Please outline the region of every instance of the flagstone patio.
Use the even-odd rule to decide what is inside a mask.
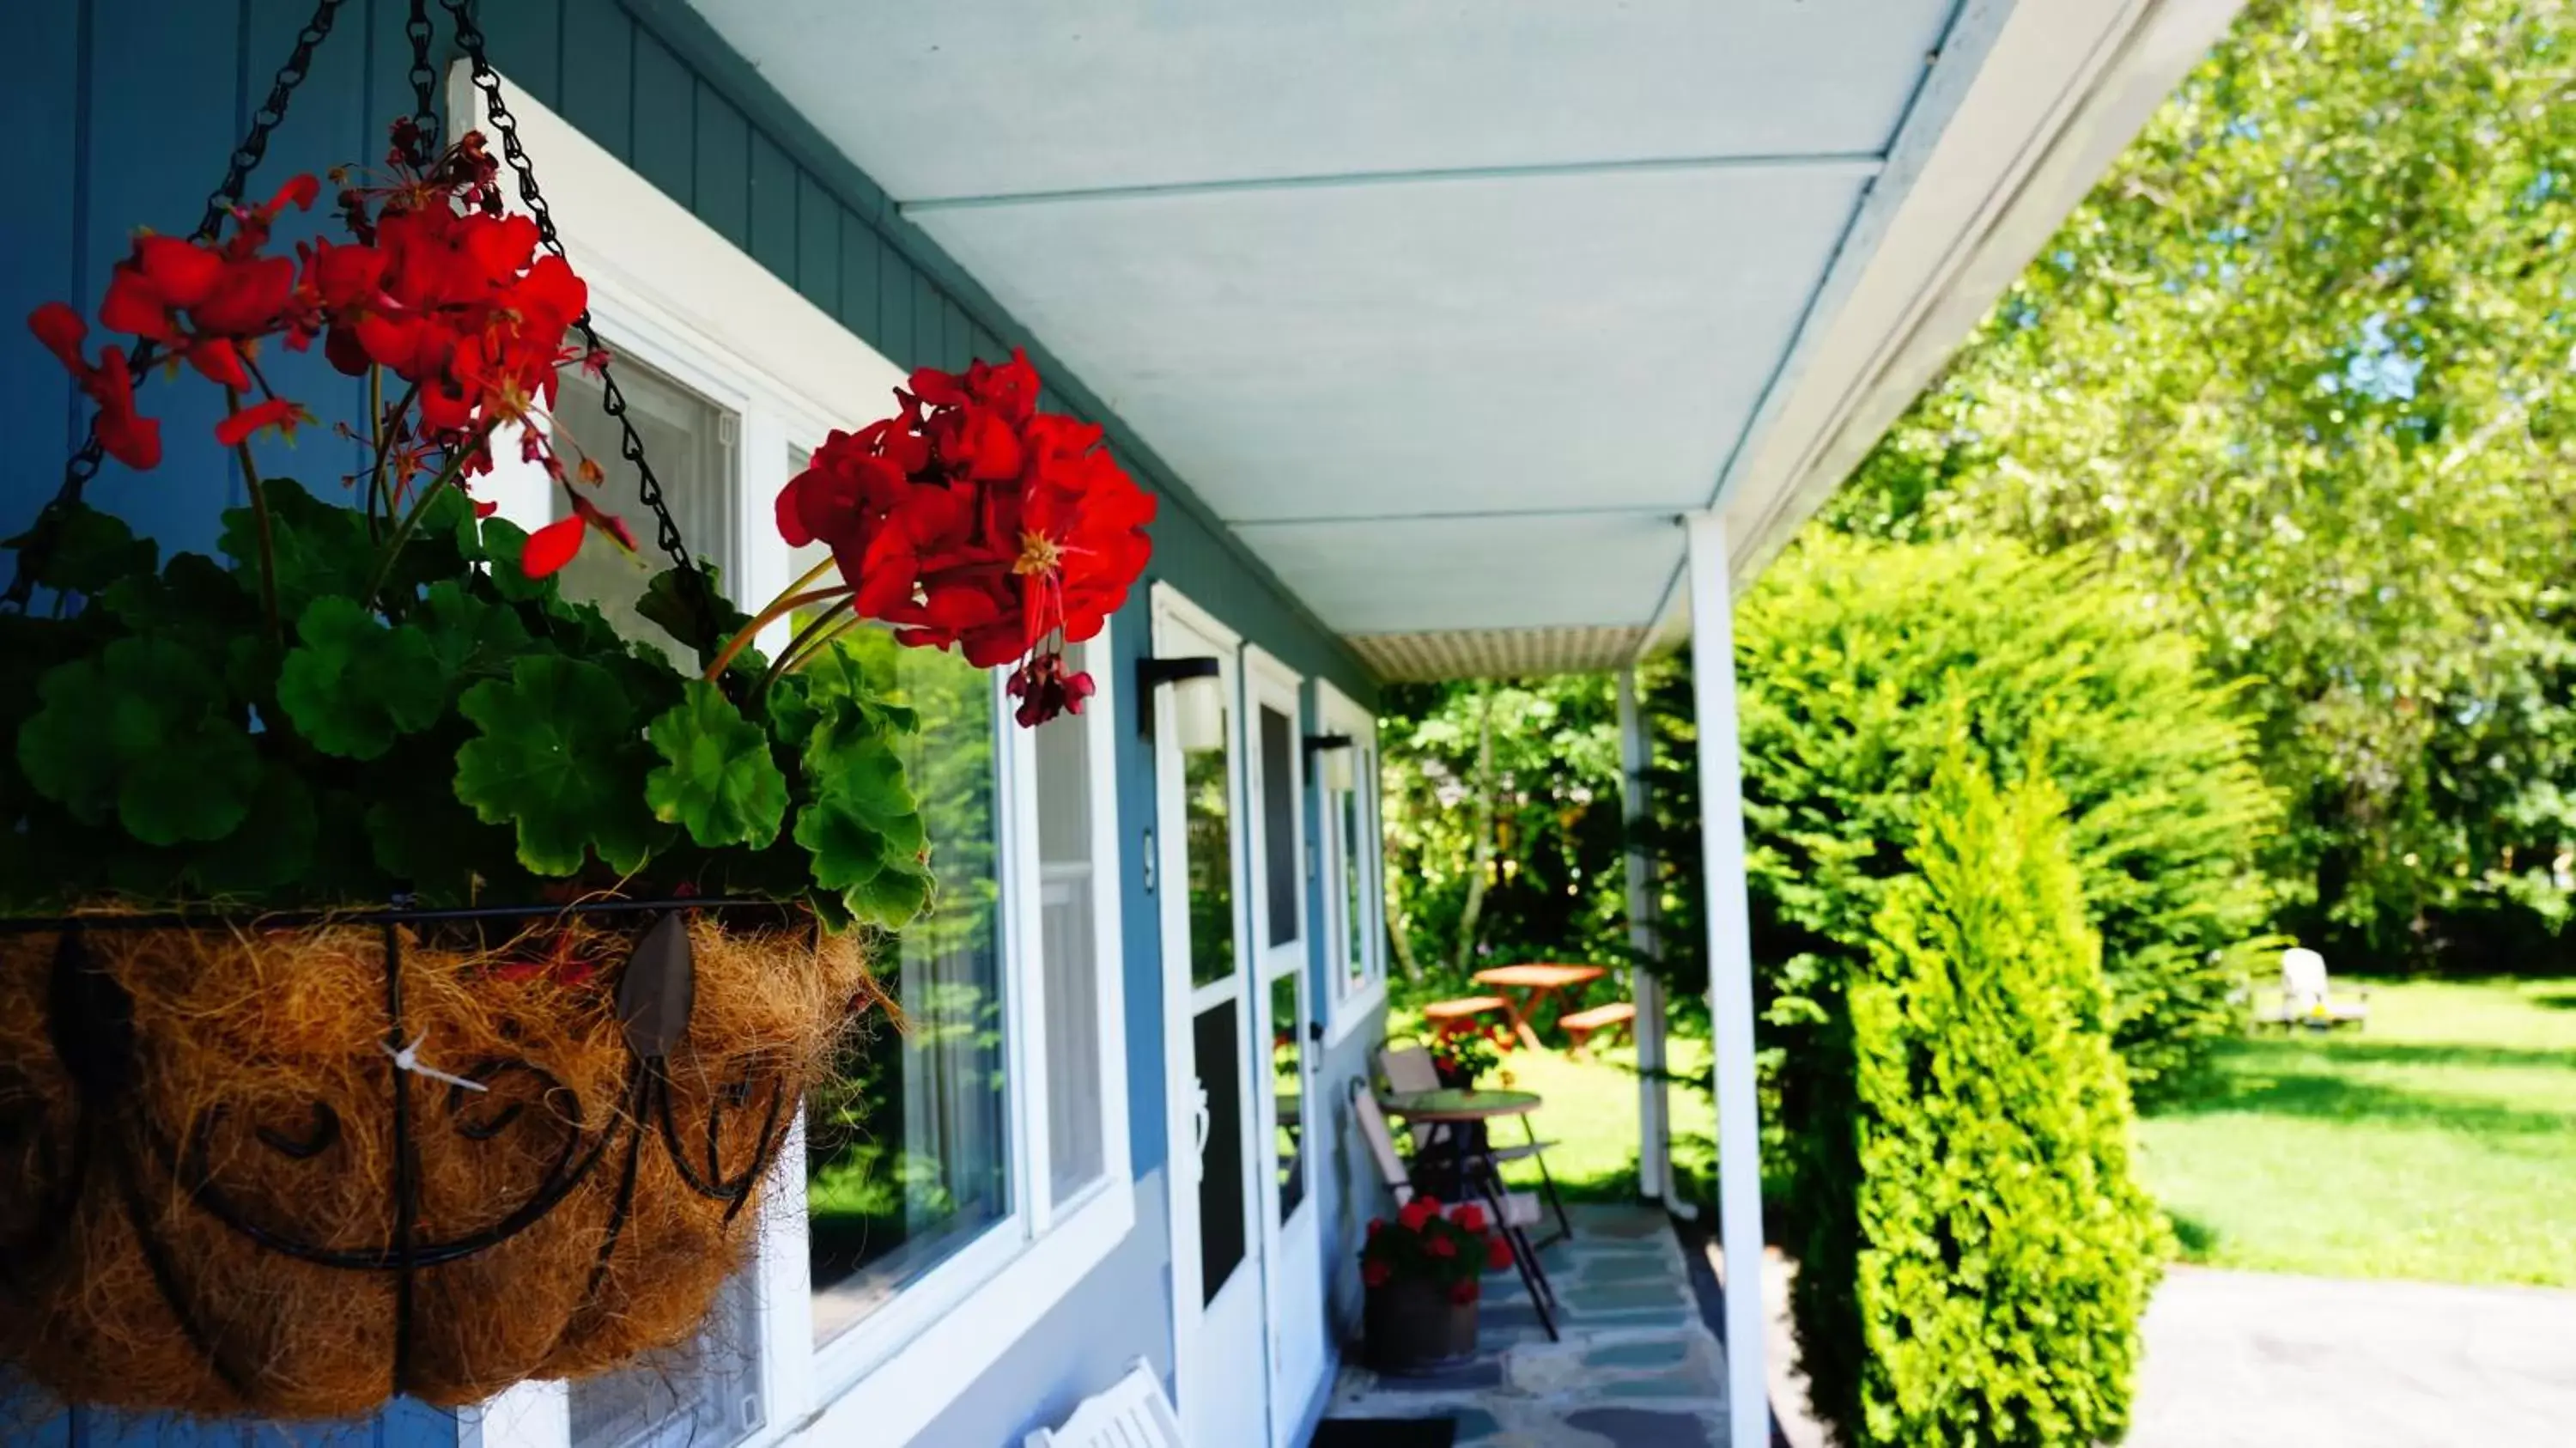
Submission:
[[[1477,1359],[1436,1378],[1388,1378],[1359,1365],[1354,1352],[1336,1385],[1329,1415],[1353,1418],[1456,1417],[1458,1448],[1705,1448],[1725,1442],[1724,1352],[1701,1315],[1672,1225],[1660,1209],[1637,1206],[1577,1206],[1573,1238],[1547,1249],[1543,1258],[1560,1300],[1560,1342],[1549,1342],[1515,1275],[1507,1272],[1487,1277]]]

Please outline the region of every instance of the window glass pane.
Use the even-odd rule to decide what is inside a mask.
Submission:
[[[1062,1202],[1098,1179],[1104,1170],[1104,1126],[1099,1082],[1102,1074],[1094,905],[1097,877],[1092,854],[1090,726],[1087,716],[1065,715],[1042,726],[1035,733],[1037,818],[1039,842],[1050,1174],[1053,1200]],[[1068,648],[1067,669],[1084,669],[1086,649]]]
[[[1232,976],[1236,969],[1235,949],[1230,791],[1227,748],[1187,751],[1183,754],[1185,829],[1184,842],[1188,895],[1192,984],[1203,985]]]
[[[990,675],[948,652],[899,647],[890,633],[871,629],[848,634],[842,643],[881,692],[919,712],[920,731],[898,742],[925,820],[938,888],[931,909],[876,952],[877,978],[901,1009],[901,1026],[878,1012],[840,1060],[836,1080],[814,1091],[807,1103],[809,1237],[817,1340],[836,1335],[1009,1212],[1002,976],[998,933],[994,761],[996,726]]]
[[[1283,1222],[1295,1212],[1303,1196],[1303,1047],[1306,1037],[1302,968],[1275,977],[1271,985],[1272,1067],[1274,1080],[1276,1165],[1280,1216]]]
[[[1264,704],[1259,710],[1259,742],[1263,788],[1262,834],[1266,874],[1267,944],[1278,947],[1299,939],[1299,898],[1293,802],[1295,794],[1295,745],[1292,719],[1282,711]]]
[[[1372,925],[1366,898],[1367,864],[1364,815],[1359,790],[1336,791],[1334,816],[1340,867],[1347,954],[1344,959],[1345,978],[1354,984],[1365,982],[1369,969],[1368,935]]]
[[[596,604],[621,634],[662,646],[682,670],[696,669],[696,655],[634,610],[650,578],[670,565],[659,545],[657,523],[638,495],[638,472],[621,455],[621,428],[606,412],[599,382],[570,368],[563,374],[554,414],[554,442],[568,469],[584,455],[601,465],[606,481],[584,493],[590,501],[627,522],[639,551],[628,553],[594,533],[560,574],[565,595]],[[734,562],[735,473],[732,414],[667,377],[622,356],[615,363],[615,375],[632,421],[682,535],[696,556],[729,568]],[[555,518],[569,516],[569,506],[559,488],[552,503]]]
[[[1241,1086],[1245,1027],[1236,995],[1230,994],[1196,1015],[1194,1022],[1194,1068],[1202,1098],[1196,1126],[1201,1136],[1199,1197],[1203,1301],[1212,1301],[1245,1256],[1247,1240]]]

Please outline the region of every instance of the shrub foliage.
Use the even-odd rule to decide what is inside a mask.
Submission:
[[[2038,558],[2006,543],[1877,544],[1813,537],[1778,563],[1737,610],[1737,660],[1755,951],[1766,972],[1773,1038],[1799,1056],[1798,1035],[1838,1016],[1843,985],[1866,957],[1874,918],[1916,832],[1918,801],[1956,737],[1999,778],[2018,778],[2039,749],[2068,801],[2071,845],[2093,927],[2101,933],[2115,1042],[2142,1092],[2174,1084],[2234,1022],[2226,995],[2243,977],[2243,952],[2264,925],[2269,899],[2254,856],[2278,822],[2279,803],[2252,766],[2253,739],[2232,691],[2199,672],[2192,648],[2146,596],[2072,557]],[[1801,1114],[1794,1060],[1781,1083],[1793,1131]]]
[[[2060,1445],[2115,1441],[2124,1433],[2139,1354],[2138,1322],[2158,1271],[2163,1222],[2128,1172],[2131,1100],[2109,1038],[2099,936],[2088,926],[2062,795],[2037,776],[2001,792],[1961,746],[1936,771],[1918,818],[1910,873],[1882,890],[1868,965],[1849,993],[1851,1191],[1816,1207],[1795,1303],[1816,1405],[1850,1444]]]

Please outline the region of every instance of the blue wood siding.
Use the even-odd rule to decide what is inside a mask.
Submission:
[[[957,366],[1024,346],[1049,378],[1045,406],[1103,424],[1123,464],[1163,500],[1150,579],[1167,580],[1305,676],[1328,678],[1365,705],[1377,696],[1368,672],[1071,370],[944,255],[680,0],[484,0],[479,9],[499,68],[514,87],[559,113],[900,366]],[[13,139],[14,180],[0,215],[0,434],[26,441],[19,465],[0,472],[0,537],[16,531],[51,492],[86,419],[64,374],[17,326],[38,303],[61,298],[92,312],[134,226],[179,233],[192,229],[233,137],[259,103],[311,0],[29,0],[12,8],[11,44],[0,58],[0,119]],[[386,121],[410,108],[402,0],[350,0],[251,188],[259,196],[290,173],[381,162]],[[1156,1183],[1167,1160],[1159,912],[1142,879],[1155,817],[1151,748],[1128,729],[1117,757],[1127,939],[1125,971],[1133,1159],[1139,1179]],[[211,550],[218,511],[239,494],[229,463],[204,444],[220,403],[208,388],[147,388],[145,412],[163,419],[168,462],[147,476],[107,463],[90,496],[173,549]],[[361,1426],[220,1425],[189,1430],[81,1413],[53,1418],[37,1441],[70,1445],[320,1443],[416,1448],[454,1443],[453,1417],[406,1405]],[[1065,1335],[1045,1328],[1012,1356],[980,1413],[1015,1423],[1101,1384],[1088,1357],[1049,1358]],[[359,389],[311,354],[268,357],[281,390],[310,402],[325,419],[358,413]],[[1099,1301],[1165,1300],[1158,1206],[1149,1243],[1104,1265]],[[1099,679],[1133,720],[1132,668],[1151,640],[1144,588],[1116,621],[1116,658]],[[352,447],[309,432],[296,459],[303,481],[325,495],[355,461]],[[288,241],[321,229],[325,218],[298,218],[280,228]],[[1335,1081],[1357,1066],[1340,1051],[1327,1069]]]

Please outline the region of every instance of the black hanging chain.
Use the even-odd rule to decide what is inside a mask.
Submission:
[[[638,496],[655,516],[657,542],[679,571],[688,600],[707,637],[720,637],[726,630],[710,581],[692,555],[667,504],[661,484],[645,456],[643,442],[628,413],[628,404],[604,361],[598,371],[604,411],[620,425],[620,455],[636,468]],[[569,260],[517,133],[515,119],[501,94],[498,76],[489,63],[482,34],[471,13],[471,0],[440,0],[454,20],[457,43],[469,62],[473,83],[481,93],[504,156],[518,180],[518,194],[538,228],[542,245],[555,256]],[[607,356],[587,308],[574,322],[591,356]]]
[[[411,65],[408,75],[415,101],[408,151],[413,170],[426,174],[437,160],[439,150],[440,120],[437,109],[437,71],[429,58],[433,34],[427,0],[411,0],[405,30],[411,52]]]
[[[328,37],[343,0],[319,0],[288,57],[273,77],[271,89],[232,153],[222,182],[208,197],[205,210],[192,238],[201,242],[215,240],[226,217],[240,204],[250,174],[264,158],[271,134],[284,120],[293,92],[307,77],[315,49]],[[36,575],[59,542],[64,521],[100,468],[104,450],[94,414],[87,439],[68,461],[57,494],[40,512],[18,550],[10,585],[0,597],[0,612],[23,613],[32,598]],[[146,338],[135,343],[128,353],[128,369],[137,388],[147,380],[158,357],[158,346]]]

